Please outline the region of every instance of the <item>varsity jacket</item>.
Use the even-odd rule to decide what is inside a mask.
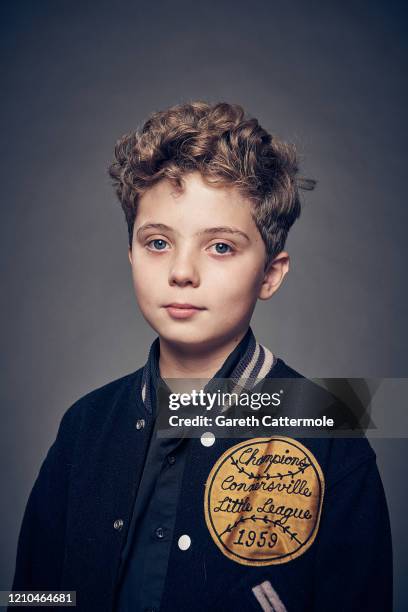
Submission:
[[[243,610],[278,612],[390,612],[392,608],[392,550],[388,510],[374,452],[366,438],[354,439],[345,438],[297,439],[274,436],[272,431],[270,440],[259,438],[247,440],[217,438],[211,446],[204,446],[199,439],[191,439],[182,481],[174,534],[160,612],[223,612]],[[74,403],[63,416],[56,438],[43,463],[30,495],[24,515],[19,538],[13,590],[75,590],[79,612],[111,612],[115,610],[121,554],[124,547],[141,476],[153,419],[142,401],[142,368],[89,393]],[[300,376],[279,358],[267,377],[290,378]],[[179,545],[181,536],[188,536],[191,543],[187,548]]]

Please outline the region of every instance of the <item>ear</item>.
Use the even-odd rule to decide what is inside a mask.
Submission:
[[[130,246],[128,246],[128,257],[130,264],[131,266],[132,264],[132,251]]]
[[[262,300],[267,300],[277,291],[289,269],[289,265],[290,259],[288,253],[282,250],[269,264],[264,273],[264,277],[259,291],[258,298]]]

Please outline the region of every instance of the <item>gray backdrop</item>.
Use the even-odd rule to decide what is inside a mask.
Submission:
[[[293,229],[287,244],[293,266],[281,290],[271,301],[258,305],[252,326],[259,340],[306,376],[405,377],[407,371],[405,302],[407,205],[405,199],[406,165],[406,20],[402,2],[280,2],[273,0],[198,2],[15,1],[1,4],[1,37],[2,81],[1,238],[3,349],[1,400],[2,505],[0,590],[9,588],[13,572],[17,535],[28,494],[64,411],[82,394],[143,365],[153,334],[138,312],[131,283],[124,218],[116,202],[105,170],[111,158],[115,139],[136,126],[152,111],[195,98],[239,102],[269,130],[297,144],[304,160],[303,173],[319,180],[317,191],[307,195],[302,216]],[[406,496],[403,489],[406,440],[373,440],[389,504],[394,539],[396,610],[407,609],[408,596],[404,588],[407,564]]]

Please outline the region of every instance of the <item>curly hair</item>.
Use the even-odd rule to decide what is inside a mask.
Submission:
[[[223,102],[210,104],[201,100],[174,106],[152,114],[140,130],[126,134],[116,142],[115,159],[108,170],[127,221],[130,249],[139,198],[152,186],[164,177],[169,180],[179,189],[183,190],[183,175],[198,170],[204,180],[214,186],[233,186],[251,203],[251,214],[264,242],[266,250],[265,268],[284,247],[289,229],[300,215],[301,207],[298,189],[313,189],[316,181],[298,176],[298,161],[295,147],[278,139],[261,127],[256,118],[248,117],[241,106]]]

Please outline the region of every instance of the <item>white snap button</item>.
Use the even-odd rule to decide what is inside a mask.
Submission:
[[[206,432],[202,434],[200,439],[203,446],[208,447],[212,446],[213,445],[215,441],[215,437],[214,433],[210,432]]]
[[[178,546],[180,550],[185,551],[190,547],[191,543],[191,539],[187,534],[183,534],[178,540]]]

